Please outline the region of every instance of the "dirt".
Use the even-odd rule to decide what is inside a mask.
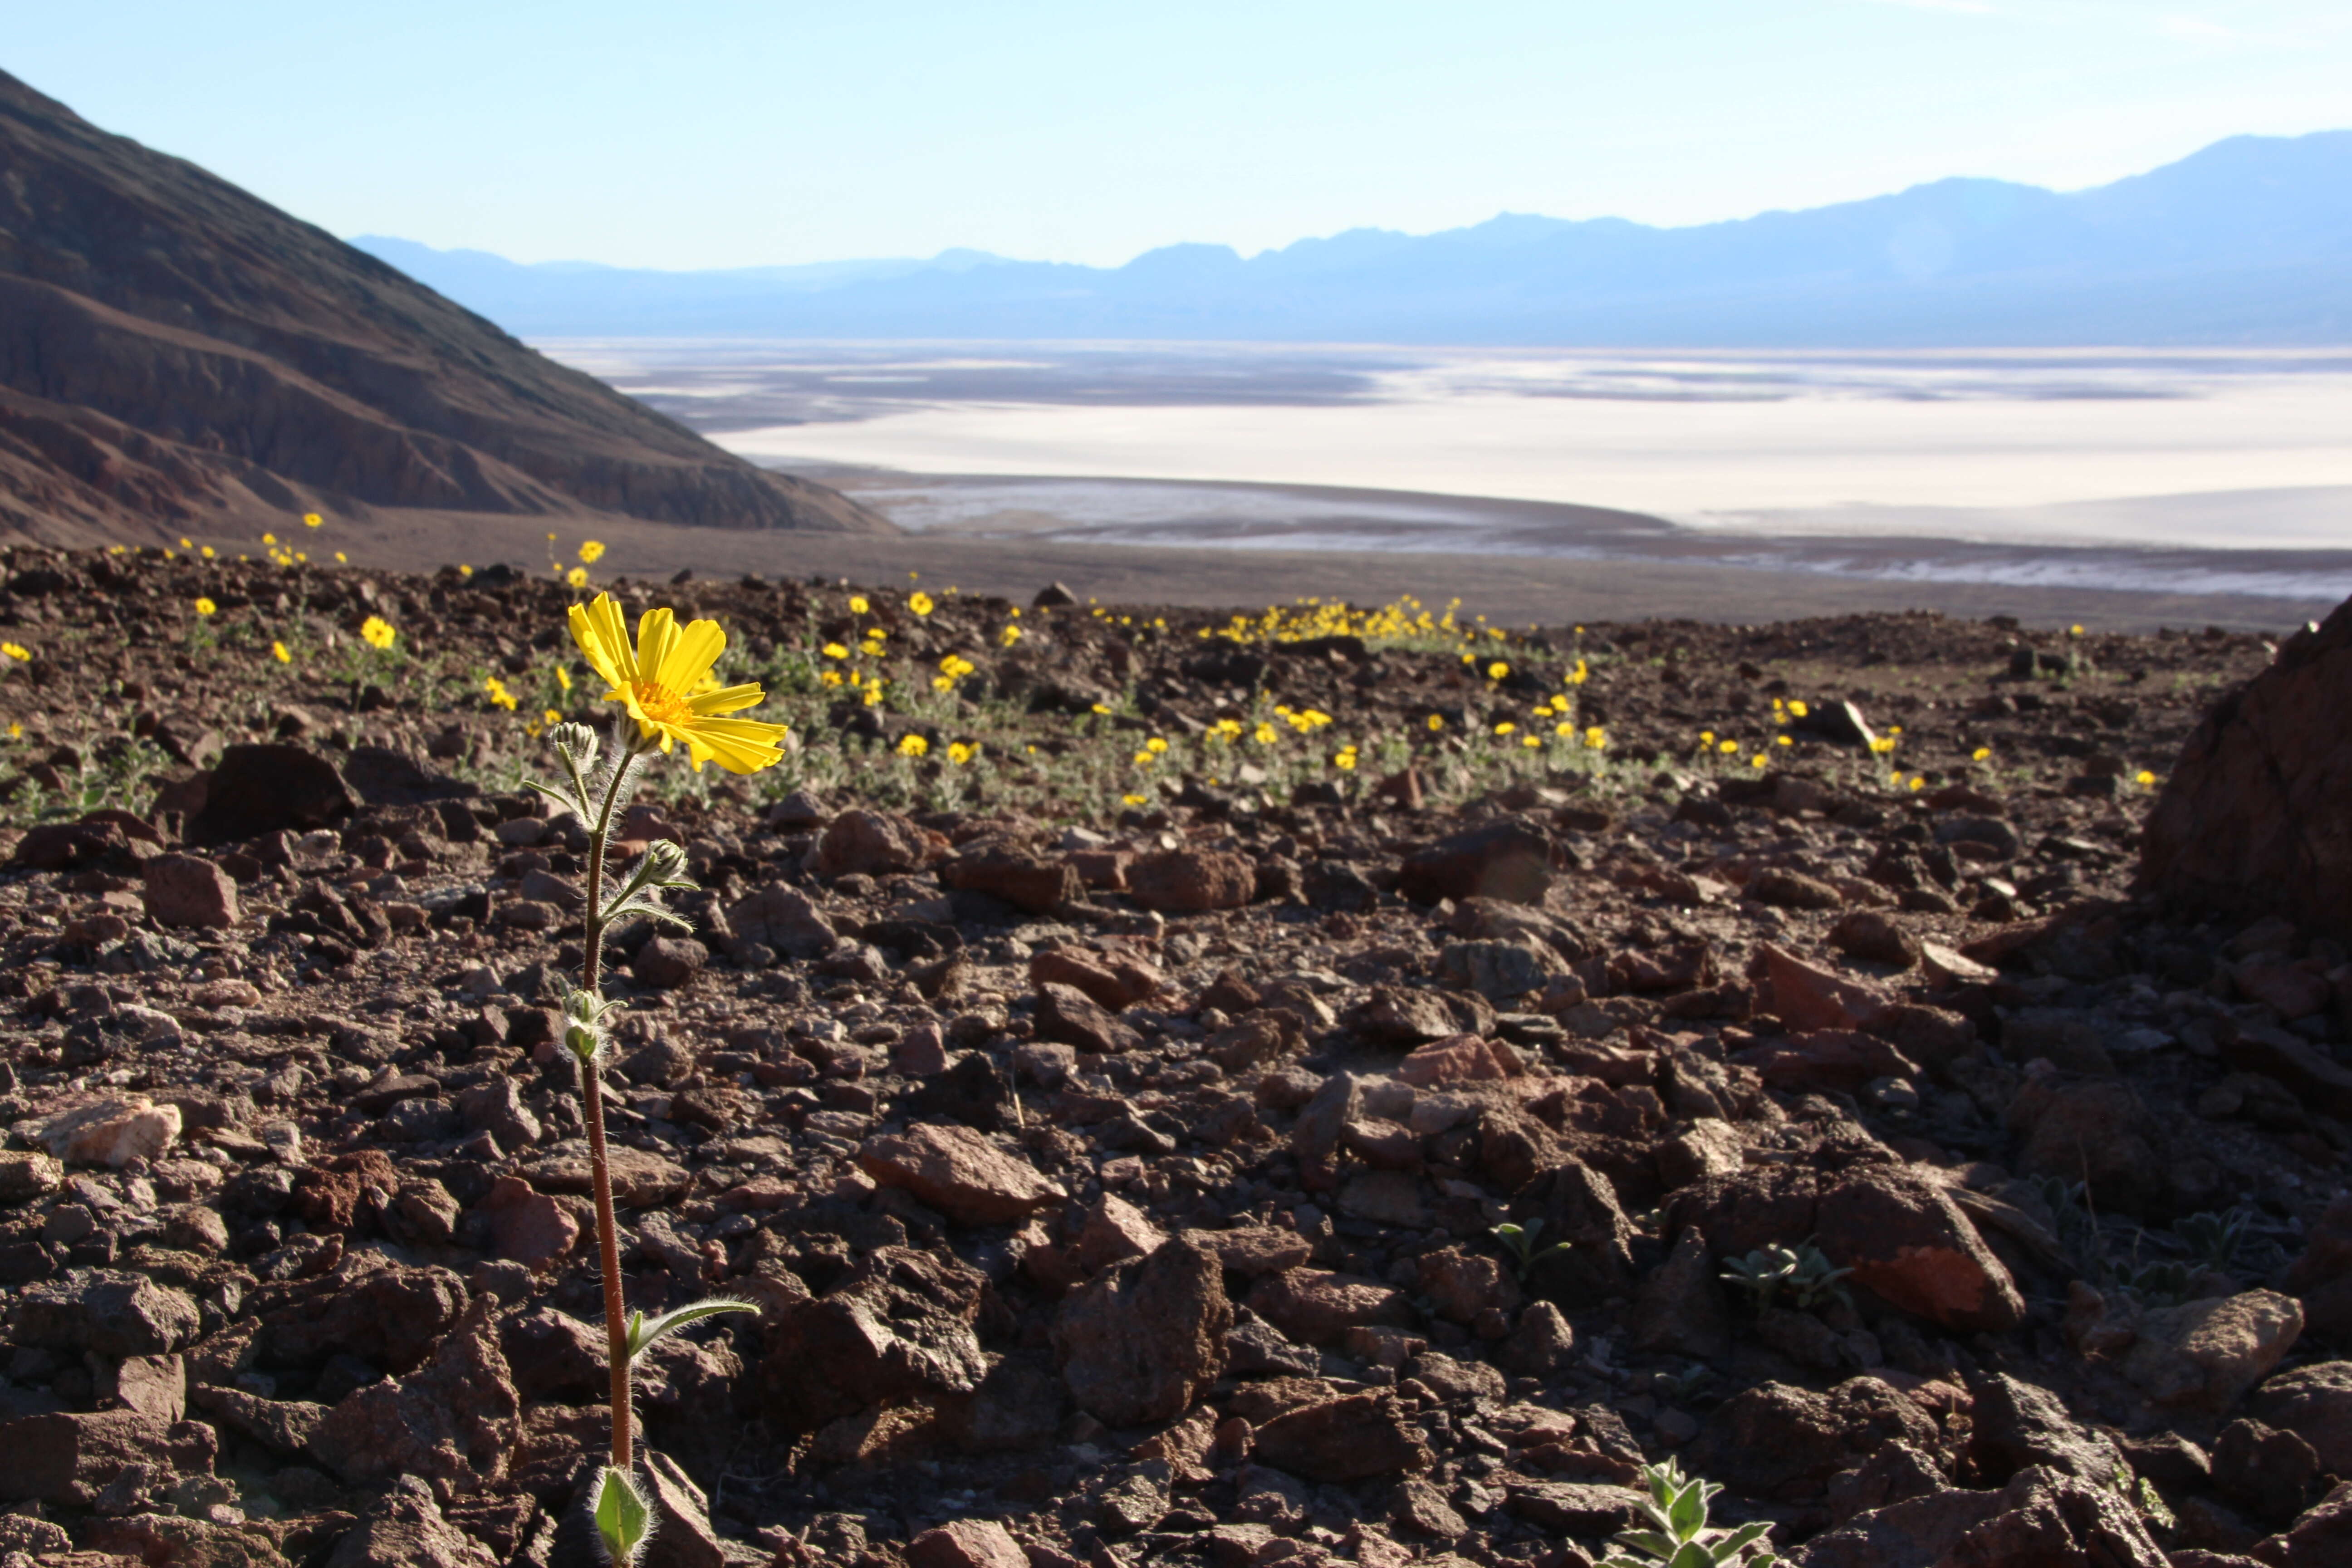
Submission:
[[[673,1510],[656,1562],[1582,1563],[1628,1521],[1637,1466],[1669,1457],[1728,1486],[1715,1510],[1821,1563],[1889,1562],[1886,1531],[1967,1532],[2054,1561],[2158,1563],[2191,1548],[2326,1561],[2352,1431],[2352,1220],[2341,1212],[2352,973],[2340,948],[2278,921],[2215,921],[2135,891],[2140,827],[2199,715],[2275,651],[2258,635],[2043,630],[1915,613],[1749,625],[1598,621],[1502,636],[1435,612],[1035,603],[757,579],[598,580],[623,599],[718,617],[796,737],[782,768],[743,781],[664,765],[624,826],[624,855],[674,837],[702,888],[676,900],[695,931],[618,941],[613,1096],[628,1299],[649,1311],[722,1290],[756,1305],[665,1342],[639,1397]],[[586,837],[519,788],[548,715],[596,715],[552,574],[398,574],[15,549],[0,605],[10,868],[0,874],[0,1271],[9,1300],[0,1551],[179,1563],[584,1562],[576,1503],[608,1428],[576,1079],[553,1038]],[[1724,1279],[1778,1244],[1852,1273],[1758,1290]]]

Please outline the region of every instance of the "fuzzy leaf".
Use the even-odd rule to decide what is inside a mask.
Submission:
[[[1670,1526],[1676,1540],[1686,1542],[1695,1538],[1706,1527],[1707,1520],[1706,1502],[1699,1483],[1695,1481],[1688,1484],[1677,1494],[1668,1510]]]
[[[660,1338],[700,1320],[726,1313],[757,1311],[757,1307],[749,1301],[725,1298],[712,1298],[668,1311],[648,1321],[641,1311],[632,1313],[627,1327],[627,1352],[632,1360]]]
[[[608,1467],[600,1475],[593,1513],[600,1541],[609,1562],[623,1568],[634,1561],[648,1532],[649,1509],[629,1479],[620,1470]]]

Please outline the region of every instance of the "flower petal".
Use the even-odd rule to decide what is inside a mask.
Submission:
[[[619,687],[635,679],[635,669],[620,609],[608,594],[600,594],[591,605],[571,606],[570,618],[574,641],[593,667],[611,686]]]
[[[755,682],[719,689],[688,699],[688,706],[696,715],[706,716],[724,714],[756,706],[765,699],[762,689]]]
[[[670,692],[682,696],[693,690],[726,647],[726,635],[716,621],[702,618],[688,625],[666,651],[663,660],[656,666],[649,666],[654,679]]]
[[[739,774],[753,773],[782,760],[781,739],[788,732],[788,726],[740,720],[711,719],[696,721],[689,733],[708,747],[711,755],[727,772]]]
[[[647,610],[640,618],[637,631],[635,679],[656,679],[678,636],[673,612],[667,606]]]

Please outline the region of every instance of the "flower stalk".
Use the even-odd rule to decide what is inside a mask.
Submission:
[[[585,826],[589,838],[581,980],[564,1001],[564,1045],[574,1055],[589,1143],[611,1392],[612,1432],[608,1464],[594,1483],[590,1510],[607,1560],[625,1566],[640,1552],[652,1529],[653,1512],[635,1481],[633,1361],[663,1336],[711,1315],[753,1310],[748,1302],[716,1297],[649,1318],[625,1306],[604,1106],[603,1067],[607,1052],[603,968],[604,944],[618,925],[639,917],[685,929],[690,924],[662,903],[665,891],[692,888],[683,850],[667,839],[650,845],[624,877],[609,864],[614,821],[644,760],[683,741],[692,767],[712,759],[731,773],[753,773],[780,760],[783,726],[720,717],[757,704],[763,695],[756,685],[719,688],[708,678],[726,641],[716,623],[702,620],[680,629],[667,608],[646,613],[632,647],[611,596],[600,594],[593,605],[572,609],[572,634],[589,662],[611,685],[605,699],[625,704],[609,757],[592,729],[567,721],[549,731],[563,772],[560,783],[531,785]]]

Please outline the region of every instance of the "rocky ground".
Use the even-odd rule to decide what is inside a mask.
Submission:
[[[749,782],[664,772],[627,819],[624,854],[674,837],[698,876],[694,936],[625,935],[612,991],[627,1003],[611,1079],[628,1296],[648,1309],[726,1290],[759,1306],[664,1342],[641,1390],[666,1564],[1585,1563],[1629,1521],[1638,1466],[1673,1455],[1801,1563],[2314,1564],[2351,1561],[2352,1209],[2340,1198],[2352,1106],[2352,968],[2327,921],[2160,900],[2139,863],[2149,809],[2203,813],[2179,839],[2212,847],[2236,832],[2210,757],[2234,732],[2190,733],[2219,693],[2311,654],[2228,633],[2075,637],[1914,616],[1767,626],[1591,626],[1505,637],[1450,616],[1298,605],[1245,616],[745,581],[611,585],[623,599],[719,616],[796,732],[789,764]],[[354,574],[256,563],[12,552],[0,600],[10,827],[0,880],[0,1552],[45,1564],[546,1564],[589,1560],[576,1500],[608,1431],[581,1107],[549,1011],[578,957],[582,829],[516,787],[550,714],[593,710],[552,576]],[[1751,1288],[1731,1265],[1777,1244],[1851,1273]]]

